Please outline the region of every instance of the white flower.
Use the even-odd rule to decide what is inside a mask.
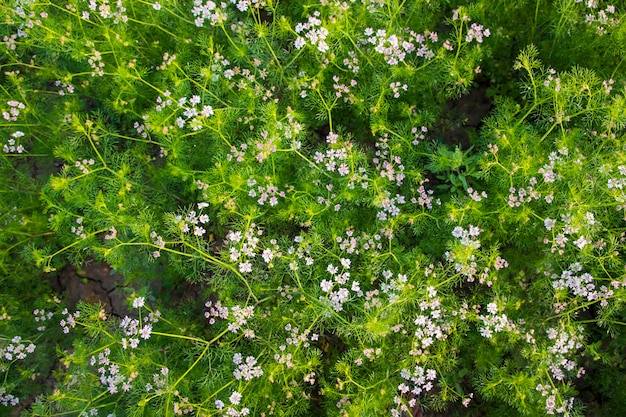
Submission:
[[[214,115],[214,111],[212,107],[213,106],[206,105],[208,106],[204,106],[202,112],[201,110],[201,115],[205,117],[208,117]]]
[[[144,306],[145,304],[145,298],[143,297],[136,297],[133,301],[133,308],[139,308]]]
[[[333,283],[332,281],[327,280],[323,280],[320,284],[321,289],[326,293],[327,293],[332,289]]]
[[[586,245],[591,243],[590,241],[585,238],[585,236],[581,236],[580,238],[573,242],[578,248],[582,250]]]
[[[234,405],[238,405],[240,403],[242,396],[239,392],[235,391],[234,391],[229,398],[230,403]]]
[[[148,325],[143,326],[139,332],[141,337],[145,340],[149,339],[152,331],[152,325],[148,324]]]
[[[294,45],[296,49],[301,49],[306,43],[305,39],[303,37],[299,37],[295,40]]]
[[[248,261],[244,262],[239,264],[239,268],[240,272],[245,273],[250,273],[252,270],[252,266],[250,262]]]
[[[263,251],[262,255],[265,262],[268,263],[273,259],[274,255],[271,249],[268,248]]]

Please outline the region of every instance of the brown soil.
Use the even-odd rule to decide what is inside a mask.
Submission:
[[[65,267],[57,274],[51,277],[51,284],[54,291],[64,294],[69,307],[74,310],[79,300],[89,303],[101,303],[107,314],[122,317],[129,313],[125,297],[125,293],[133,288],[126,285],[123,278],[112,270],[108,264],[90,261],[80,268],[69,265]]]

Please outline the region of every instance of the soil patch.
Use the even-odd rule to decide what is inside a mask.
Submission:
[[[133,288],[126,285],[122,276],[118,274],[107,264],[91,261],[79,268],[69,265],[63,268],[58,274],[51,277],[51,284],[54,291],[65,294],[67,305],[74,310],[79,300],[89,303],[101,303],[106,313],[120,317],[127,316],[129,312],[125,298],[125,293]]]

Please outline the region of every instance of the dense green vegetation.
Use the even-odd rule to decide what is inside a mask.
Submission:
[[[0,8],[0,414],[10,416],[427,416],[614,416],[626,413],[626,310],[626,146],[626,9],[602,0],[413,0],[281,0],[5,0]]]

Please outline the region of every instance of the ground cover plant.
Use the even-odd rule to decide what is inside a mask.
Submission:
[[[541,416],[622,415],[626,410],[626,310],[626,147],[626,10],[622,4],[598,0],[489,0],[463,1],[441,0],[223,0],[7,0],[0,4],[0,346],[0,414],[10,416]]]

